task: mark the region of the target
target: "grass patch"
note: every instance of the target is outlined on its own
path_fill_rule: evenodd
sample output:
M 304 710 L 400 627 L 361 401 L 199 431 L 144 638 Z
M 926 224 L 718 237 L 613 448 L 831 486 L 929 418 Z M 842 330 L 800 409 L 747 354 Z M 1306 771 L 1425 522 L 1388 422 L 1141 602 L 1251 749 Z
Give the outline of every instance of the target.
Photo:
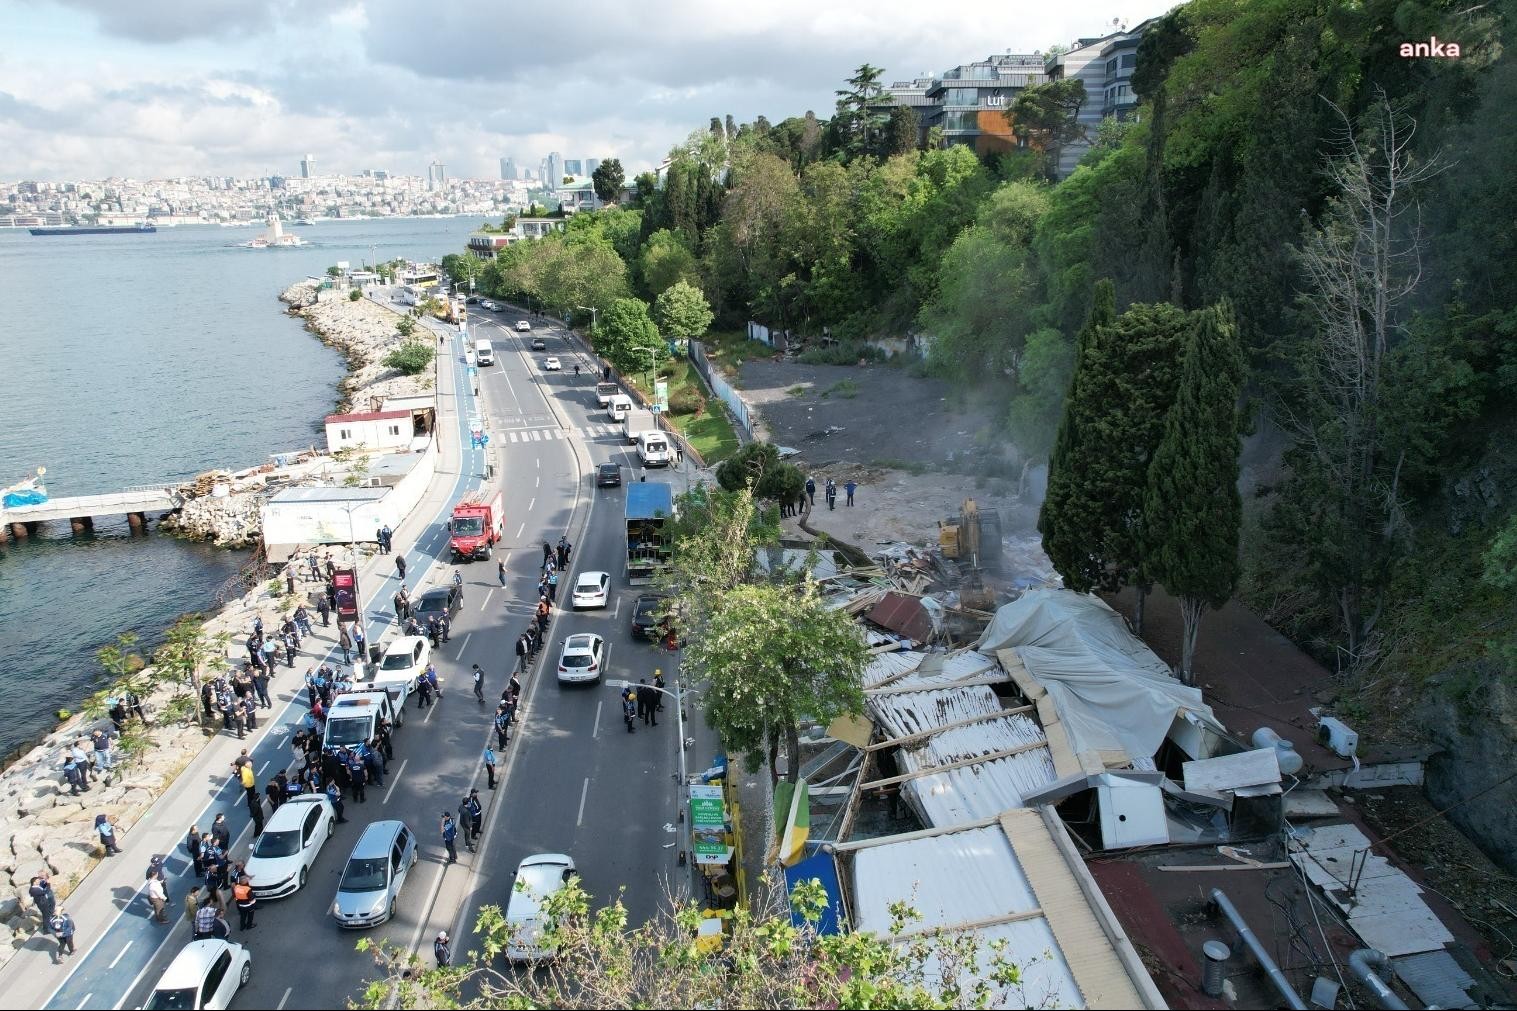
M 926 473 L 933 469 L 930 464 L 922 461 L 915 461 L 896 458 L 877 458 L 869 461 L 867 465 L 872 468 L 898 470 L 917 475 Z
M 851 379 L 843 379 L 833 384 L 822 393 L 823 398 L 834 396 L 846 399 L 855 398 L 859 392 L 859 388 L 857 382 Z
M 797 356 L 797 361 L 803 364 L 850 366 L 863 362 L 883 362 L 886 356 L 878 347 L 861 342 L 844 342 L 808 348 Z
M 717 360 L 730 367 L 734 367 L 748 360 L 768 358 L 772 357 L 778 352 L 762 342 L 749 339 L 744 330 L 731 330 L 729 331 L 710 331 L 702 340 L 709 358 Z
M 804 385 L 795 385 L 787 390 L 787 395 L 794 397 L 799 397 L 804 395 L 808 392 L 808 388 Z
M 740 445 L 733 424 L 720 400 L 707 399 L 705 409 L 701 414 L 668 415 L 668 420 L 691 444 L 709 467 L 736 452 Z M 688 359 L 679 359 L 662 364 L 657 373 L 668 382 L 671 403 L 685 391 L 704 397 L 706 393 Z M 651 398 L 652 392 L 648 385 L 646 372 L 623 376 L 629 385 Z

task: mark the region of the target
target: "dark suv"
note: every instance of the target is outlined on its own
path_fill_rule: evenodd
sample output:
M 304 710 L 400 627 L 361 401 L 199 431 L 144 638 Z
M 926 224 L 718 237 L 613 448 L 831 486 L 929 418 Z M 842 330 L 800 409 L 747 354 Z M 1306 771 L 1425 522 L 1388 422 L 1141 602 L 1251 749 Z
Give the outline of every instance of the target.
M 667 599 L 663 594 L 643 594 L 636 598 L 632 609 L 631 630 L 633 635 L 656 641 L 663 636 L 663 622 L 660 613 Z
M 450 618 L 457 615 L 461 604 L 462 591 L 455 583 L 447 586 L 431 589 L 422 594 L 415 605 L 415 617 L 424 625 L 431 615 L 440 615 L 445 611 Z
M 621 470 L 619 465 L 614 463 L 604 463 L 597 466 L 597 474 L 596 483 L 598 487 L 619 487 L 622 483 Z

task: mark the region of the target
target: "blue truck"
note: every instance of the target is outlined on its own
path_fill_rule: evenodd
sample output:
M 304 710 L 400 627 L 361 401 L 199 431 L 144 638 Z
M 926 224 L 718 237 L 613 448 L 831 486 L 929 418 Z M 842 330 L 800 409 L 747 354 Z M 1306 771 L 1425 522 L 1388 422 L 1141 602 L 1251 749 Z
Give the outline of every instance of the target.
M 665 525 L 675 514 L 672 487 L 666 483 L 637 482 L 627 485 L 625 512 L 627 560 L 625 573 L 628 584 L 645 584 L 651 582 L 656 574 L 668 564 L 671 553 L 671 533 Z

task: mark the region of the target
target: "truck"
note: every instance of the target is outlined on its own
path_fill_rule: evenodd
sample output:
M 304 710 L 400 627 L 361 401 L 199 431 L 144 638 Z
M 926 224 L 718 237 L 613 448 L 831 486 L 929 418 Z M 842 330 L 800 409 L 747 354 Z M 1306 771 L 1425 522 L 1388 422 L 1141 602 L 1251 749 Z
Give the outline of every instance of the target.
M 455 562 L 491 558 L 493 547 L 502 539 L 504 526 L 502 493 L 498 490 L 492 493 L 473 493 L 462 499 L 454 506 L 450 523 L 450 544 Z
M 616 383 L 607 381 L 597 382 L 596 389 L 596 400 L 599 407 L 607 407 L 611 398 L 620 393 L 620 387 Z
M 628 445 L 632 445 L 637 443 L 641 434 L 648 431 L 657 432 L 659 429 L 653 412 L 644 408 L 633 408 L 624 415 L 621 421 L 621 425 L 623 436 Z
M 636 482 L 628 485 L 625 506 L 626 548 L 626 580 L 631 585 L 650 583 L 659 571 L 666 567 L 671 556 L 671 534 L 667 524 L 675 515 L 673 491 L 669 484 L 658 482 Z

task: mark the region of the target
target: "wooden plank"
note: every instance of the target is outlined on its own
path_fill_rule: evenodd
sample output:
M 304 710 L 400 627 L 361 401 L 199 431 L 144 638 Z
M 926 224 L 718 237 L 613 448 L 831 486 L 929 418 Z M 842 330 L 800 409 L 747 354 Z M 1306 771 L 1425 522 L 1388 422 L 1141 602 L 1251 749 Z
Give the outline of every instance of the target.
M 1041 908 L 1036 908 L 960 923 L 925 925 L 906 929 L 890 934 L 888 939 L 893 943 L 919 935 L 937 931 L 954 932 L 974 931 L 1021 921 L 1043 918 L 1045 914 Z
M 916 771 L 863 784 L 860 789 L 870 789 L 906 781 L 918 778 L 1016 755 L 1047 747 L 1045 740 L 1031 743 L 941 765 L 921 769 Z
M 865 750 L 872 751 L 895 745 L 901 745 L 927 738 L 948 730 L 985 721 L 1028 712 L 1036 708 L 1030 704 L 1019 707 L 975 715 L 918 732 L 869 744 Z

